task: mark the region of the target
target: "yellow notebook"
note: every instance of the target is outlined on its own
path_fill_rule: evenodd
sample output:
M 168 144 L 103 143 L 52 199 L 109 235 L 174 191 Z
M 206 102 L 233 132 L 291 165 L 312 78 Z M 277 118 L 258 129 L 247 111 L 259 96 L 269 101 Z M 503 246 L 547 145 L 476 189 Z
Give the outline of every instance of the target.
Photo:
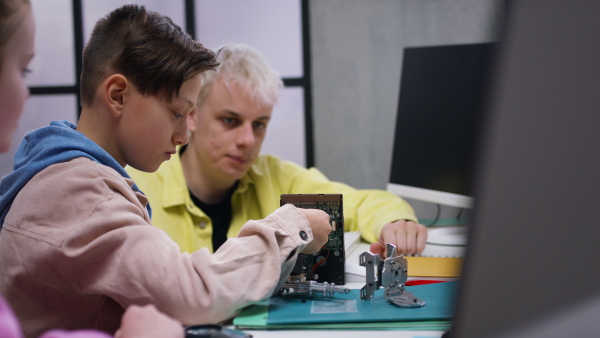
M 460 257 L 416 257 L 406 256 L 408 267 L 408 276 L 411 277 L 460 277 L 464 258 Z

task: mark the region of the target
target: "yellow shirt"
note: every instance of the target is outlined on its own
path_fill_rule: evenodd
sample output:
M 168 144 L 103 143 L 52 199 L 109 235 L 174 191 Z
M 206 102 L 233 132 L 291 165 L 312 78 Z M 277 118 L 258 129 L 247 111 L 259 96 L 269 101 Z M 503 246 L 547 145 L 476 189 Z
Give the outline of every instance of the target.
M 256 220 L 265 218 L 280 206 L 280 194 L 342 193 L 343 197 L 345 231 L 360 231 L 362 238 L 371 243 L 376 242 L 381 229 L 386 223 L 402 219 L 417 222 L 413 209 L 407 202 L 393 194 L 382 190 L 356 189 L 346 184 L 329 180 L 316 168 L 307 169 L 288 161 L 284 161 L 273 155 L 261 155 L 246 174 L 240 180 L 236 190 L 232 196 L 232 218 L 227 237 L 236 237 L 243 225 L 250 219 Z M 138 186 L 147 196 L 152 207 L 152 224 L 166 231 L 172 239 L 180 245 L 182 252 L 193 252 L 205 246 L 212 252 L 212 223 L 210 218 L 192 202 L 185 180 L 178 152 L 168 161 L 164 162 L 156 173 L 144 173 L 127 166 L 126 169 Z

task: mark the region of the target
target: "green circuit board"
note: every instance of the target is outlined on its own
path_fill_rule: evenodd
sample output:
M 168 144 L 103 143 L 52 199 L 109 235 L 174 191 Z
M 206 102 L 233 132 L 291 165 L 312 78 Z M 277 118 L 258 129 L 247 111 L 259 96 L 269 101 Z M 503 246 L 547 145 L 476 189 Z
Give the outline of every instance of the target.
M 329 214 L 332 230 L 329 235 L 328 241 L 319 251 L 312 254 L 300 254 L 290 277 L 289 281 L 304 278 L 308 281 L 313 280 L 321 283 L 326 282 L 341 285 L 345 284 L 345 256 L 344 233 L 343 198 L 341 194 L 285 194 L 281 196 L 280 205 L 288 204 L 292 204 L 300 208 L 320 209 Z

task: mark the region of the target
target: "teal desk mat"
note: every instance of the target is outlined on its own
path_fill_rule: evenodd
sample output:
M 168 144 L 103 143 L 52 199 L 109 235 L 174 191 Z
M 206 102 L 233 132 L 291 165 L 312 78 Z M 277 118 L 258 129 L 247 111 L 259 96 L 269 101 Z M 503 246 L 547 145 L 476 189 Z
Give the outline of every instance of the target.
M 454 305 L 458 288 L 458 281 L 412 286 L 405 288 L 426 302 L 426 306 L 418 308 L 401 308 L 393 305 L 386 300 L 382 288 L 376 291 L 372 300 L 366 301 L 360 299 L 360 290 L 353 290 L 348 294 L 337 294 L 333 297 L 312 297 L 289 295 L 277 295 L 262 303 L 254 305 L 243 310 L 234 320 L 234 325 L 244 328 L 353 328 L 396 328 L 419 329 L 438 329 L 442 330 L 448 328 L 453 317 Z

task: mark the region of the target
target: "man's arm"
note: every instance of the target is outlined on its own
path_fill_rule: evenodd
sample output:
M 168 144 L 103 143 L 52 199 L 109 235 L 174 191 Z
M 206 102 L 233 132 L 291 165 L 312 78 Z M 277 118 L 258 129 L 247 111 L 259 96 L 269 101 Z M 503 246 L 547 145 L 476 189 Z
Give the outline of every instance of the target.
M 343 193 L 345 225 L 345 231 L 360 231 L 362 237 L 367 241 L 374 244 L 371 247 L 372 252 L 385 255 L 385 243 L 394 244 L 397 248 L 397 253 L 406 255 L 419 254 L 424 250 L 427 237 L 427 230 L 423 225 L 419 224 L 412 208 L 405 200 L 393 194 L 383 190 L 356 189 L 344 183 L 331 181 L 316 168 L 305 169 L 283 160 L 281 167 L 286 169 L 279 171 L 272 171 L 274 175 L 281 176 L 287 175 L 290 177 L 289 188 L 285 193 Z

